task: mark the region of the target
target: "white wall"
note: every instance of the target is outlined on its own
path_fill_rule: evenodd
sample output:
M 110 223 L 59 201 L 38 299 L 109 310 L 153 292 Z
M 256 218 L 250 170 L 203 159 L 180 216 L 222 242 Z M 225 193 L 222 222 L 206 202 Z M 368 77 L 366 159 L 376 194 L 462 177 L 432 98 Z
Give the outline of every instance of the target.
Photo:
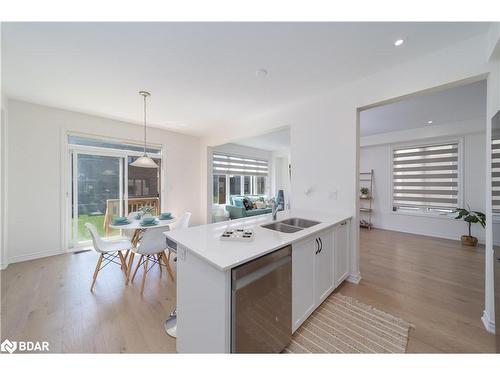
M 272 156 L 273 162 L 273 177 L 271 195 L 273 196 L 277 194 L 278 190 L 283 190 L 285 198 L 285 208 L 291 208 L 291 183 L 289 175 L 290 151 L 275 151 Z
M 5 207 L 5 148 L 4 144 L 7 119 L 7 102 L 3 90 L 2 84 L 0 79 L 0 104 L 1 108 L 0 113 L 0 270 L 7 267 L 7 260 L 5 248 L 6 248 L 5 237 L 4 233 L 5 229 L 4 211 Z M 3 23 L 0 23 L 0 54 L 3 54 L 2 31 Z M 0 60 L 0 78 L 2 70 L 1 59 Z
M 381 134 L 379 144 L 361 147 L 360 154 L 360 171 L 367 171 L 374 170 L 374 185 L 372 193 L 374 198 L 372 202 L 373 211 L 372 220 L 374 227 L 378 228 L 439 237 L 458 240 L 462 234 L 467 234 L 467 227 L 464 222 L 445 217 L 420 216 L 413 214 L 393 213 L 391 203 L 391 147 L 405 142 L 427 142 L 431 140 L 441 140 L 463 138 L 464 163 L 463 168 L 463 202 L 470 205 L 472 209 L 485 212 L 485 204 L 484 195 L 486 174 L 485 151 L 485 132 L 461 135 L 451 131 L 445 136 L 439 125 L 410 131 L 396 132 Z M 473 235 L 478 237 L 482 244 L 485 240 L 485 230 L 479 225 L 473 225 Z M 477 119 L 474 124 L 470 124 L 469 129 L 485 129 L 485 119 Z M 427 132 L 437 134 L 445 138 L 431 138 L 425 136 Z M 453 127 L 442 125 L 445 129 L 452 129 Z M 370 137 L 372 144 L 374 137 Z M 362 137 L 361 144 L 365 143 Z
M 493 231 L 498 234 L 500 231 L 500 224 L 494 224 L 492 212 L 491 165 L 491 150 L 488 146 L 486 150 L 486 182 L 485 193 L 486 219 L 487 223 L 486 232 L 485 259 L 485 307 L 482 318 L 484 326 L 491 332 L 495 331 L 494 265 L 493 236 Z M 492 26 L 488 35 L 486 55 L 490 63 L 490 73 L 487 84 L 487 110 L 486 133 L 486 141 L 489 145 L 491 141 L 491 119 L 500 109 L 500 23 L 495 23 Z
M 66 170 L 66 156 L 63 152 L 66 131 L 116 138 L 141 143 L 143 135 L 143 128 L 137 125 L 13 100 L 8 100 L 8 129 L 6 141 L 7 163 L 7 198 L 8 204 L 6 218 L 7 255 L 9 263 L 60 253 L 67 250 L 62 240 L 65 226 L 62 183 Z M 166 152 L 166 173 L 162 182 L 165 189 L 165 199 L 162 204 L 162 209 L 172 211 L 178 215 L 185 211 L 191 211 L 193 225 L 205 222 L 201 207 L 202 189 L 199 178 L 201 171 L 201 144 L 199 138 L 184 135 L 155 128 L 150 128 L 148 134 L 149 142 L 163 145 Z M 27 214 L 38 220 L 26 220 Z

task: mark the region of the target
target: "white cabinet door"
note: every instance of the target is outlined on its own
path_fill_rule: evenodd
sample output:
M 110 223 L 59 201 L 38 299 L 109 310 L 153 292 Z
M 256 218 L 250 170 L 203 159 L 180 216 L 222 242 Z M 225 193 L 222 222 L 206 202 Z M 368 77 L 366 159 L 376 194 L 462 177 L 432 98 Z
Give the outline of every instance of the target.
M 350 221 L 346 220 L 335 227 L 335 249 L 334 253 L 335 255 L 334 259 L 335 279 L 335 288 L 343 281 L 347 278 L 349 271 L 349 225 Z
M 297 329 L 312 312 L 316 308 L 315 304 L 314 283 L 315 279 L 314 275 L 315 257 L 315 253 L 319 247 L 316 235 L 299 242 L 292 244 L 292 318 L 293 332 Z
M 319 248 L 315 253 L 315 288 L 316 304 L 320 304 L 333 290 L 335 286 L 334 277 L 334 235 L 333 230 L 323 231 L 318 237 Z

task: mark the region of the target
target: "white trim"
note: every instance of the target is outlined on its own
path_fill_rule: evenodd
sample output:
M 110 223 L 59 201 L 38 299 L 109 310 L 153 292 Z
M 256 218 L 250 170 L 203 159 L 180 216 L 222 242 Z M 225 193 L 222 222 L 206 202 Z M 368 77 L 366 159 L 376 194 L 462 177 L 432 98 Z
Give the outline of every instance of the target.
M 486 310 L 484 310 L 482 316 L 481 315 L 481 320 L 486 330 L 490 333 L 495 334 L 496 331 L 495 326 L 495 322 L 491 320 Z
M 374 225 L 372 228 L 374 229 L 385 230 L 403 233 L 419 235 L 422 236 L 439 238 L 444 239 L 458 241 L 461 239 L 450 235 L 449 236 L 441 234 L 442 233 L 431 233 L 427 231 L 416 231 L 412 229 L 406 230 L 389 226 L 383 225 Z M 482 238 L 478 238 L 478 243 L 484 245 L 486 239 Z
M 46 257 L 50 256 L 61 255 L 67 253 L 67 252 L 61 249 L 50 249 L 52 250 L 47 250 L 39 252 L 32 253 L 21 255 L 14 256 L 9 259 L 9 264 L 20 262 L 37 259 Z
M 421 211 L 417 212 L 399 211 L 393 211 L 394 185 L 394 150 L 396 149 L 410 147 L 427 147 L 440 145 L 444 143 L 458 143 L 457 149 L 458 155 L 458 167 L 457 171 L 458 175 L 457 182 L 458 186 L 457 205 L 459 207 L 463 207 L 464 199 L 464 177 L 465 149 L 464 144 L 465 140 L 464 136 L 455 136 L 451 137 L 442 137 L 427 141 L 413 141 L 393 143 L 389 144 L 389 184 L 390 188 L 389 197 L 389 213 L 397 215 L 410 215 L 424 217 L 435 217 L 449 219 L 453 219 L 442 215 L 434 214 Z
M 452 220 L 456 220 L 455 218 L 450 216 L 453 213 L 447 214 L 439 214 L 431 212 L 415 211 L 404 210 L 398 211 L 392 211 L 391 209 L 390 213 L 395 215 L 412 216 L 441 219 Z M 392 210 L 392 205 L 391 208 Z
M 8 268 L 6 267 L 8 267 L 9 263 L 4 263 L 6 264 L 0 263 L 0 270 L 4 270 Z
M 124 138 L 118 138 L 106 136 L 100 135 L 102 134 L 87 133 L 70 130 L 67 130 L 67 136 L 76 136 L 85 138 L 89 138 L 97 140 L 105 140 L 110 142 L 121 143 L 137 146 L 144 147 L 143 141 L 138 142 L 138 141 L 128 139 Z M 163 144 L 154 143 L 150 142 L 146 142 L 149 148 L 158 148 L 162 153 L 163 149 Z M 95 147 L 93 146 L 73 145 L 80 147 Z M 136 151 L 140 154 L 139 156 L 143 155 L 143 151 Z M 121 151 L 127 151 L 126 149 Z M 134 150 L 130 152 L 135 152 Z M 112 148 L 109 149 L 112 150 Z
M 360 272 L 356 273 L 358 274 L 349 274 L 345 280 L 351 283 L 358 284 L 359 284 L 362 278 Z

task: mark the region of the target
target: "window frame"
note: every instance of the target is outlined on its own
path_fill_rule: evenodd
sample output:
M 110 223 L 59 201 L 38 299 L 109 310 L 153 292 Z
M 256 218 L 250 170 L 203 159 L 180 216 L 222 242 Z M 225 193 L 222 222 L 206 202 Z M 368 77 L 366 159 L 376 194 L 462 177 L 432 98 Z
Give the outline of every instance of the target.
M 425 211 L 422 208 L 414 211 L 408 210 L 399 210 L 393 211 L 394 203 L 394 172 L 393 168 L 394 158 L 394 151 L 401 148 L 422 147 L 429 147 L 442 145 L 450 143 L 457 143 L 457 175 L 457 188 L 458 192 L 457 197 L 457 207 L 463 207 L 464 197 L 464 166 L 465 162 L 464 147 L 464 137 L 449 137 L 431 140 L 427 142 L 423 140 L 390 144 L 388 149 L 389 151 L 389 184 L 390 188 L 389 195 L 389 212 L 394 215 L 399 215 L 436 218 L 454 220 L 456 215 L 452 212 L 448 213 L 441 213 Z

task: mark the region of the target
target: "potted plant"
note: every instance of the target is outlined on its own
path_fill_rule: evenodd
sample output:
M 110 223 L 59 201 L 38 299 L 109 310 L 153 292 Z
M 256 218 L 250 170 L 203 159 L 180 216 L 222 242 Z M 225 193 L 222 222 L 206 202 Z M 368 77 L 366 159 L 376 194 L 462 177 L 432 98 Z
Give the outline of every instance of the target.
M 361 187 L 360 190 L 361 198 L 368 198 L 369 196 L 369 189 L 366 187 Z
M 459 215 L 454 218 L 457 219 L 463 219 L 468 225 L 468 235 L 462 235 L 461 240 L 463 245 L 472 246 L 477 246 L 478 239 L 471 234 L 471 227 L 473 223 L 480 223 L 484 229 L 486 222 L 486 218 L 484 213 L 479 212 L 471 210 L 468 205 L 468 210 L 463 208 L 459 208 L 454 211 Z
M 139 211 L 141 217 L 148 216 L 154 216 L 152 215 L 156 212 L 156 208 L 154 206 L 146 205 L 141 207 L 140 207 L 138 211 Z

